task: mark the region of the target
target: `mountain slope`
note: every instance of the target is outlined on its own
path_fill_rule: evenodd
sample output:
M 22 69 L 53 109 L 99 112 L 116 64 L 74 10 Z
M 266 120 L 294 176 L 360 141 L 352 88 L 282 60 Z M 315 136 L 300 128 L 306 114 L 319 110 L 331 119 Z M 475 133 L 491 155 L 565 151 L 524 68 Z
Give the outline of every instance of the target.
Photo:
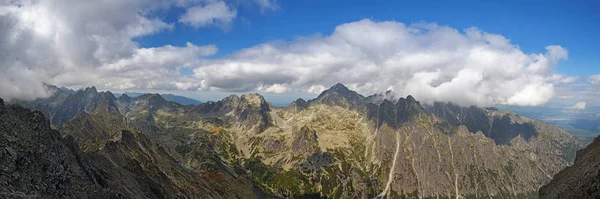
M 164 100 L 159 94 L 148 94 L 137 97 L 130 102 L 136 105 L 126 109 L 131 111 L 131 119 L 126 118 L 118 112 L 106 111 L 102 109 L 97 109 L 88 114 L 84 112 L 79 114 L 69 122 L 59 126 L 62 132 L 76 138 L 82 149 L 86 151 L 104 170 L 109 179 L 113 179 L 112 185 L 121 189 L 118 190 L 130 196 L 143 195 L 151 198 L 197 196 L 204 198 L 268 198 L 265 193 L 251 181 L 233 172 L 231 168 L 219 159 L 217 153 L 206 147 L 195 147 L 195 143 L 187 143 L 175 149 L 165 149 L 163 145 L 168 146 L 172 138 L 161 139 L 160 135 L 153 134 L 160 129 L 142 134 L 135 131 L 156 128 L 164 122 L 159 115 L 169 113 L 176 113 L 181 110 L 182 105 Z M 201 159 L 203 163 L 198 167 L 190 166 L 189 161 L 175 154 L 184 151 L 194 153 L 194 158 Z M 121 99 L 116 106 L 122 107 L 129 106 L 119 103 L 129 101 Z M 159 145 L 155 140 L 167 142 Z M 119 188 L 123 183 L 131 186 Z M 199 143 L 200 145 L 209 143 Z
M 585 199 L 600 198 L 600 137 L 598 137 L 584 149 L 578 151 L 573 165 L 564 169 L 554 176 L 553 180 L 539 189 L 539 196 L 541 199 L 560 198 L 576 198 Z
M 297 195 L 316 193 L 335 198 L 387 196 L 392 198 L 405 197 L 496 197 L 513 198 L 534 196 L 539 187 L 550 180 L 551 175 L 572 162 L 574 151 L 582 147 L 581 143 L 568 134 L 552 125 L 505 112 L 472 107 L 471 112 L 479 114 L 451 123 L 446 120 L 461 114 L 450 113 L 448 117 L 443 117 L 420 105 L 413 97 L 401 98 L 395 103 L 385 100 L 377 104 L 331 92 L 343 87 L 335 86 L 310 102 L 310 106 L 298 112 L 296 108 L 276 110 L 277 115 L 282 118 L 286 125 L 269 128 L 260 136 L 254 136 L 253 155 L 261 158 L 266 167 L 275 170 L 271 173 L 259 172 L 260 176 L 269 175 L 291 175 L 304 180 L 287 182 L 302 188 L 287 189 Z M 278 150 L 269 149 L 276 143 L 290 143 L 296 130 L 308 125 L 314 128 L 320 150 L 312 152 L 316 160 L 298 158 L 293 152 L 293 144 Z M 331 163 L 309 170 L 299 165 L 331 159 Z M 329 165 L 342 165 L 340 170 Z M 489 127 L 482 132 L 478 126 Z M 490 124 L 495 126 L 489 133 Z M 266 179 L 267 184 L 274 182 Z M 526 130 L 522 126 L 531 127 Z M 276 170 L 284 167 L 284 171 Z M 465 120 L 469 118 L 480 120 Z
M 0 98 L 0 128 L 1 169 L 0 182 L 3 186 L 0 190 L 4 197 L 14 198 L 27 197 L 104 198 L 116 197 L 137 198 L 182 198 L 189 197 L 212 198 L 269 198 L 252 180 L 237 175 L 208 148 L 198 148 L 195 152 L 209 154 L 201 158 L 211 157 L 216 162 L 211 165 L 213 169 L 209 171 L 190 169 L 185 164 L 174 159 L 161 145 L 139 133 L 132 132 L 124 117 L 108 108 L 101 108 L 107 104 L 97 104 L 96 109 L 89 114 L 85 112 L 78 113 L 69 123 L 64 123 L 60 125 L 67 139 L 63 139 L 57 131 L 51 129 L 49 123 L 40 112 L 33 112 L 15 105 L 5 107 Z M 80 151 L 78 143 L 85 152 Z
M 98 198 L 117 197 L 116 193 L 102 185 L 105 181 L 93 170 L 92 166 L 86 163 L 85 157 L 81 155 L 72 139 L 63 139 L 57 131 L 51 129 L 48 121 L 44 117 L 41 112 L 28 110 L 15 105 L 5 106 L 0 98 L 0 198 L 24 198 L 28 197 L 57 198 Z

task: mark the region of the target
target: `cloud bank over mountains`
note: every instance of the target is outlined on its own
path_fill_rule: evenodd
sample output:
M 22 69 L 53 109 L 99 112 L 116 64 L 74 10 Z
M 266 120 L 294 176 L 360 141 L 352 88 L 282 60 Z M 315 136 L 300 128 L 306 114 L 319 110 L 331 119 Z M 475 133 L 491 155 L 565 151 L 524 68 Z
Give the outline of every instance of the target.
M 385 91 L 391 86 L 395 92 L 404 95 L 410 94 L 423 101 L 430 102 L 435 100 L 456 102 L 461 105 L 478 105 L 483 106 L 495 104 L 522 105 L 529 106 L 540 105 L 548 101 L 554 95 L 554 84 L 571 79 L 551 72 L 560 60 L 568 59 L 568 51 L 557 45 L 546 46 L 546 52 L 537 54 L 526 54 L 504 37 L 472 28 L 462 31 L 434 24 L 419 24 L 407 25 L 397 22 L 377 22 L 366 19 L 360 21 L 339 25 L 330 36 L 305 38 L 288 42 L 282 41 L 267 43 L 245 49 L 224 58 L 202 62 L 194 71 L 197 78 L 202 80 L 199 88 L 209 88 L 236 91 L 275 87 L 274 91 L 285 92 L 292 89 L 304 89 L 311 92 L 318 92 L 330 85 L 340 82 L 344 83 L 362 93 L 369 93 Z
M 68 0 L 16 0 L 14 1 L 0 1 L 0 95 L 6 99 L 32 99 L 50 95 L 45 89 L 42 82 L 64 86 L 79 87 L 94 85 L 104 89 L 120 89 L 135 88 L 150 89 L 154 88 L 175 89 L 185 89 L 187 84 L 199 80 L 183 77 L 176 72 L 172 67 L 196 67 L 200 57 L 213 55 L 218 51 L 215 45 L 199 46 L 188 42 L 185 46 L 162 46 L 151 48 L 142 48 L 133 39 L 172 30 L 181 24 L 195 27 L 218 26 L 225 26 L 235 18 L 236 7 L 217 0 L 181 0 L 173 1 L 159 0 L 137 1 L 106 0 L 90 1 Z M 152 15 L 173 8 L 187 8 L 186 12 L 179 19 L 182 24 L 176 22 L 167 22 Z M 268 0 L 256 1 L 256 8 L 272 10 L 276 3 Z M 211 11 L 202 15 L 207 9 Z
M 463 105 L 487 106 L 497 104 L 535 106 L 548 102 L 556 92 L 556 87 L 578 81 L 577 78 L 554 73 L 554 69 L 560 61 L 568 59 L 568 50 L 558 45 L 548 45 L 545 52 L 527 54 L 505 37 L 474 28 L 461 30 L 432 23 L 406 24 L 398 22 L 364 20 L 338 25 L 330 35 L 302 37 L 291 41 L 274 41 L 249 47 L 220 58 L 206 59 L 219 51 L 217 46 L 188 43 L 184 46 L 141 47 L 135 42 L 136 38 L 172 30 L 180 26 L 199 28 L 215 26 L 221 28 L 228 26 L 237 18 L 237 6 L 229 2 L 213 0 L 145 1 L 129 1 L 107 0 L 84 2 L 73 0 L 51 1 L 0 1 L 0 96 L 7 99 L 32 99 L 50 95 L 41 82 L 72 87 L 96 85 L 99 89 L 116 90 L 139 89 L 251 92 L 282 93 L 291 92 L 318 93 L 337 82 L 341 82 L 363 94 L 370 94 L 391 89 L 399 96 L 411 94 L 423 102 L 448 101 Z M 164 21 L 153 13 L 179 7 L 185 10 L 174 22 Z M 251 2 L 260 12 L 278 10 L 277 1 L 257 0 Z M 600 78 L 593 76 L 588 78 L 589 84 L 598 84 Z M 179 73 L 181 67 L 193 71 L 193 75 Z

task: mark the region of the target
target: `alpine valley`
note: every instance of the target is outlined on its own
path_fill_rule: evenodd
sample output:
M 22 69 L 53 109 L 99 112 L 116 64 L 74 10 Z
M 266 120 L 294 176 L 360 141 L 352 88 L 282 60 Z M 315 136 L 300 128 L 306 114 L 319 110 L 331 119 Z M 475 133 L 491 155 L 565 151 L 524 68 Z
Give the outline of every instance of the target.
M 448 103 L 421 104 L 413 97 L 394 98 L 390 92 L 365 97 L 339 83 L 309 101 L 299 99 L 282 108 L 275 107 L 258 94 L 232 95 L 216 102 L 184 105 L 169 101 L 157 94 L 146 94 L 134 97 L 123 95 L 117 98 L 109 91 L 99 92 L 93 87 L 76 91 L 48 86 L 54 93 L 49 98 L 0 104 L 0 197 L 17 198 L 27 197 L 78 198 L 384 198 L 537 198 L 539 188 L 551 181 L 554 175 L 574 162 L 576 151 L 584 147 L 583 143 L 554 125 L 492 108 L 462 107 Z

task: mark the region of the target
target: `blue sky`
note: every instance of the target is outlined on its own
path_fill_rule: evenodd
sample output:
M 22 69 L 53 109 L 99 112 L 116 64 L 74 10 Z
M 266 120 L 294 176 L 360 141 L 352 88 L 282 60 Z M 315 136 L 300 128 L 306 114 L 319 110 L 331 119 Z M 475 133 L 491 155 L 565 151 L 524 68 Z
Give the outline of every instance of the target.
M 278 1 L 280 9 L 275 11 L 258 12 L 251 6 L 239 6 L 238 18 L 230 30 L 223 30 L 217 27 L 195 28 L 179 24 L 174 30 L 137 39 L 143 47 L 152 47 L 166 45 L 184 45 L 188 41 L 197 44 L 215 44 L 220 48 L 215 57 L 223 56 L 240 49 L 275 40 L 291 40 L 299 36 L 309 36 L 317 34 L 329 35 L 337 25 L 363 19 L 382 21 L 392 20 L 408 24 L 424 22 L 450 26 L 460 30 L 475 26 L 487 32 L 503 35 L 519 46 L 526 53 L 535 53 L 542 52 L 545 46 L 555 44 L 561 45 L 569 51 L 569 60 L 562 61 L 557 69 L 558 73 L 575 76 L 600 73 L 600 48 L 598 36 L 600 32 L 600 3 L 592 0 L 560 1 L 395 1 L 364 1 L 350 0 L 345 2 L 305 0 L 307 1 Z M 178 16 L 185 9 L 173 9 L 166 13 L 158 14 L 167 21 L 176 21 Z

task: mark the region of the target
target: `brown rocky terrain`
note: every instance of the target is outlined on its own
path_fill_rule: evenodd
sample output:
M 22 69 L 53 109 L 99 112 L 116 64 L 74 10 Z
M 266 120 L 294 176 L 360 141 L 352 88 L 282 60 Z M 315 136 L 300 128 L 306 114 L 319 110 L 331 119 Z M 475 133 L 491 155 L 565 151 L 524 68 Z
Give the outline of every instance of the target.
M 570 198 L 587 199 L 600 198 L 600 137 L 596 137 L 594 141 L 585 148 L 577 152 L 574 164 L 566 168 L 555 175 L 551 182 L 540 188 L 539 193 L 539 198 L 544 199 L 557 199 Z
M 16 105 L 5 106 L 0 98 L 0 198 L 90 198 L 94 197 L 101 198 L 117 197 L 119 194 L 103 185 L 104 181 L 94 169 L 92 165 L 88 164 L 71 137 L 63 139 L 57 131 L 51 129 L 48 120 L 38 111 L 31 111 Z

